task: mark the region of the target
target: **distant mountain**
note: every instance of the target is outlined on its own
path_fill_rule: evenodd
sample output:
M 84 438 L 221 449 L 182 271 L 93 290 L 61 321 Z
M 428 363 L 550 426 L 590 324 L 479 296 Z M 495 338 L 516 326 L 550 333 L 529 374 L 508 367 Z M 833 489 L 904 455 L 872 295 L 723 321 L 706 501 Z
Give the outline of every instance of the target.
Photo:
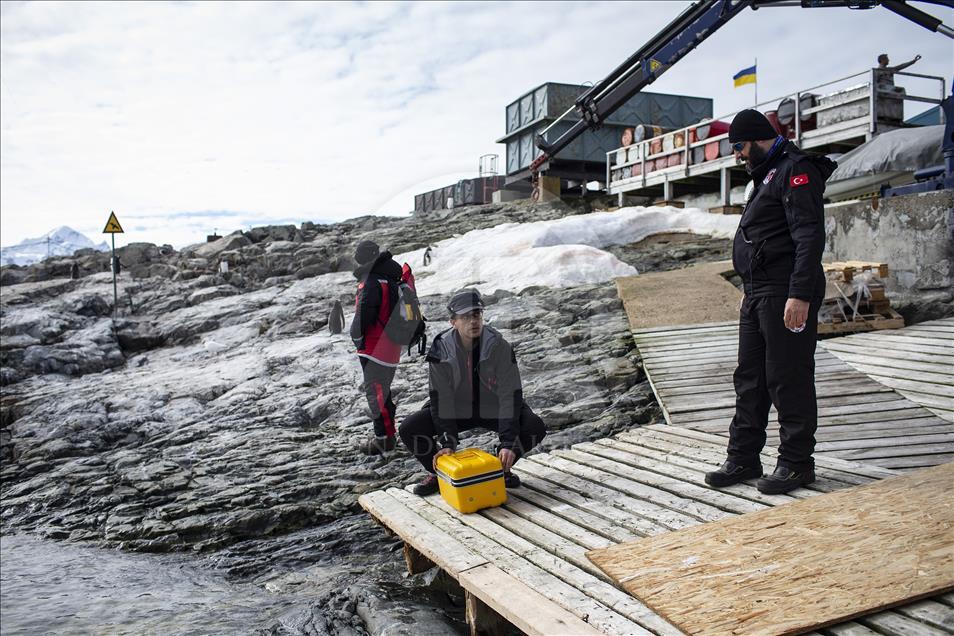
M 0 265 L 16 264 L 21 265 L 27 265 L 38 262 L 50 256 L 72 255 L 77 249 L 92 248 L 101 251 L 107 251 L 110 246 L 104 241 L 97 245 L 83 234 L 66 226 L 62 226 L 37 238 L 27 239 L 18 244 L 0 248 Z

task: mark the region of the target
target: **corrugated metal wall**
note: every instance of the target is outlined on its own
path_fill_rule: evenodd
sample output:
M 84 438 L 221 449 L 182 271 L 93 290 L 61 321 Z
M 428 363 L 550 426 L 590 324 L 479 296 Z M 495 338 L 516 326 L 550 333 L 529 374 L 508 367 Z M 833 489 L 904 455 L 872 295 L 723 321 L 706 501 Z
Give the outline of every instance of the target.
M 452 198 L 455 207 L 487 203 L 491 200 L 493 191 L 504 186 L 504 180 L 502 176 L 481 178 L 465 179 L 460 181 L 456 184 L 443 187 L 424 193 L 416 195 L 414 211 L 417 213 L 443 209 L 447 208 L 448 202 Z
M 619 147 L 623 128 L 646 123 L 672 129 L 687 126 L 712 116 L 712 99 L 645 92 L 637 94 L 616 111 L 598 131 L 587 131 L 560 153 L 558 159 L 577 161 L 605 162 L 605 153 Z M 548 83 L 534 89 L 507 106 L 505 112 L 507 134 L 498 141 L 506 144 L 506 173 L 512 174 L 527 168 L 539 153 L 534 144 L 536 134 L 573 106 L 577 97 L 586 89 L 582 86 L 568 84 Z M 548 140 L 554 140 L 580 118 L 575 110 L 546 136 Z

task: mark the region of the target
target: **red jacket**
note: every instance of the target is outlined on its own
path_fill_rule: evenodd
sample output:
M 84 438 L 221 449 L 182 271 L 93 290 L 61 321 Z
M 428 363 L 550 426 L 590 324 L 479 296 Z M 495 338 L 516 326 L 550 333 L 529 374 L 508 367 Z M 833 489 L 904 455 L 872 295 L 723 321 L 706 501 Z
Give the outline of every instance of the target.
M 401 268 L 391 257 L 390 252 L 384 252 L 369 266 L 363 266 L 354 273 L 361 281 L 358 285 L 355 302 L 355 316 L 351 326 L 351 335 L 359 356 L 369 359 L 386 366 L 397 366 L 400 360 L 401 346 L 391 341 L 384 332 L 385 325 L 390 317 L 396 295 L 396 288 L 401 276 Z

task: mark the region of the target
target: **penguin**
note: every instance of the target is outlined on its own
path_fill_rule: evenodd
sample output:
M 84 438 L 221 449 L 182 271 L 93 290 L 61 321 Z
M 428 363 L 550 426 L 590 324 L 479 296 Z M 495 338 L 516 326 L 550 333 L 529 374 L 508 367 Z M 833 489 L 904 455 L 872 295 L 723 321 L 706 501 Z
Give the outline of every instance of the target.
M 328 325 L 329 331 L 333 334 L 339 334 L 343 331 L 344 323 L 344 313 L 340 300 L 335 300 L 330 313 L 328 321 Z

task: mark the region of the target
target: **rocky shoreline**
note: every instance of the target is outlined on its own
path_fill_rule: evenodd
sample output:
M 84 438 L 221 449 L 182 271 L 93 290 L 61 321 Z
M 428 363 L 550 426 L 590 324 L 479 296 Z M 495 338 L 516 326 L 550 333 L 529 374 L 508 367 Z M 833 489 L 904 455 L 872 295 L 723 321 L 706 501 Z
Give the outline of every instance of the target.
M 112 322 L 112 281 L 107 254 L 77 254 L 81 278 L 69 281 L 70 257 L 54 258 L 31 268 L 3 267 L 0 427 L 0 511 L 5 535 L 12 532 L 127 551 L 193 553 L 196 566 L 232 581 L 252 582 L 280 596 L 307 594 L 296 610 L 277 623 L 254 626 L 264 633 L 419 633 L 422 625 L 436 632 L 461 631 L 463 609 L 451 585 L 435 572 L 406 577 L 397 542 L 372 523 L 356 503 L 361 493 L 415 481 L 420 467 L 402 448 L 381 459 L 358 455 L 354 445 L 371 431 L 357 363 L 348 335 L 328 332 L 327 314 L 336 299 L 348 308 L 354 301 L 350 254 L 356 242 L 370 237 L 397 253 L 421 248 L 449 236 L 505 223 L 554 219 L 580 211 L 565 205 L 506 204 L 452 210 L 441 218 L 362 218 L 330 226 L 304 225 L 258 228 L 178 251 L 141 243 L 121 248 L 120 317 Z M 645 378 L 613 282 L 556 289 L 538 287 L 487 294 L 487 319 L 516 346 L 528 401 L 545 420 L 550 432 L 539 451 L 606 436 L 659 419 L 659 411 Z M 643 271 L 658 271 L 727 257 L 730 241 L 688 234 L 666 234 L 606 250 Z M 399 418 L 420 407 L 426 398 L 426 369 L 420 358 L 404 358 L 394 386 Z M 432 334 L 443 328 L 443 297 L 421 297 Z M 474 434 L 466 442 L 491 447 L 492 433 Z

